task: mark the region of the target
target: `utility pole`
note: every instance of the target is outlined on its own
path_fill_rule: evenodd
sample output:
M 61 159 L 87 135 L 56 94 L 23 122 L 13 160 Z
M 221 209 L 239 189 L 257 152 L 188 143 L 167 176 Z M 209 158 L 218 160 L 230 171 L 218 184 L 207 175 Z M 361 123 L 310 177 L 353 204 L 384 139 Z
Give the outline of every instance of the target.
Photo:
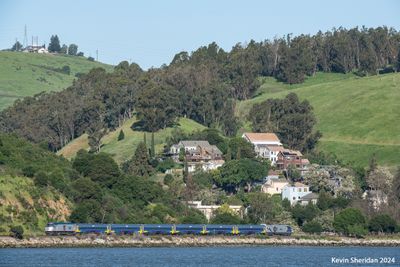
M 24 32 L 24 36 L 23 45 L 25 49 L 28 45 L 27 32 L 27 27 L 25 23 Z
M 96 49 L 96 61 L 98 61 L 98 49 Z

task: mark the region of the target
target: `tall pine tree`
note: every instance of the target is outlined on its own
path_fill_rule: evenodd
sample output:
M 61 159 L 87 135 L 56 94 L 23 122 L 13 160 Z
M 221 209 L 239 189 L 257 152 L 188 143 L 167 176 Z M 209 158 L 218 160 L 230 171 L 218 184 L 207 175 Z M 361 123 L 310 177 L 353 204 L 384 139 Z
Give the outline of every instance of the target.
M 132 159 L 125 163 L 123 167 L 124 171 L 128 174 L 138 176 L 144 177 L 148 177 L 152 174 L 154 170 L 150 163 L 150 160 L 147 148 L 144 142 L 140 142 L 136 150 Z
M 50 41 L 48 48 L 49 52 L 56 52 L 56 53 L 60 52 L 61 48 L 59 39 L 57 35 L 52 35 Z
M 151 137 L 151 144 L 150 153 L 150 157 L 153 158 L 155 157 L 155 143 L 154 136 L 154 132 L 152 132 Z

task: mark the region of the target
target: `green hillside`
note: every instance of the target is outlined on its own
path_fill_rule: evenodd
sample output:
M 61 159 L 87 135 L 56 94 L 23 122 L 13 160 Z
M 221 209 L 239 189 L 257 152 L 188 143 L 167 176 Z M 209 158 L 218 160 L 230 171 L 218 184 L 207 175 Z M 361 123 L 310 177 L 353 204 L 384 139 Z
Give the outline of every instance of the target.
M 129 159 L 133 154 L 137 146 L 144 138 L 144 132 L 140 131 L 135 131 L 131 129 L 131 125 L 137 120 L 133 118 L 124 123 L 123 126 L 107 134 L 102 140 L 103 145 L 100 152 L 105 152 L 111 154 L 118 163 L 121 163 Z M 58 154 L 68 158 L 73 158 L 80 149 L 89 149 L 87 135 L 83 135 L 74 140 L 60 150 Z M 193 131 L 205 129 L 206 127 L 186 118 L 181 118 L 176 128 L 180 129 L 187 133 L 193 132 Z M 173 128 L 166 128 L 155 133 L 155 140 L 156 152 L 162 152 L 167 137 L 171 136 Z M 122 129 L 125 135 L 124 139 L 120 141 L 117 140 L 119 132 Z M 149 146 L 151 138 L 151 134 L 146 132 L 147 143 Z
M 13 225 L 23 225 L 25 233 L 30 234 L 40 232 L 41 234 L 48 221 L 66 221 L 71 211 L 72 204 L 61 194 L 52 188 L 41 188 L 34 185 L 33 179 L 25 177 L 15 177 L 8 175 L 4 175 L 0 174 L 0 235 L 7 235 L 9 231 L 9 227 Z
M 36 94 L 45 91 L 59 91 L 71 85 L 77 73 L 86 73 L 91 69 L 97 67 L 102 67 L 110 71 L 113 67 L 110 65 L 90 61 L 83 57 L 69 56 L 63 55 L 40 54 L 17 52 L 12 52 L 0 51 L 0 110 L 12 104 L 16 99 Z M 63 73 L 61 70 L 64 66 L 69 66 L 70 70 L 70 74 Z
M 309 100 L 314 109 L 318 120 L 317 127 L 324 135 L 319 145 L 321 150 L 335 153 L 338 157 L 346 162 L 353 162 L 357 165 L 365 166 L 373 153 L 376 153 L 379 163 L 386 165 L 400 164 L 400 73 L 366 77 L 362 78 L 348 74 L 319 73 L 314 77 L 307 79 L 305 83 L 292 86 L 277 82 L 274 78 L 263 78 L 263 84 L 259 89 L 257 96 L 249 100 L 238 102 L 237 113 L 244 121 L 253 104 L 261 102 L 269 98 L 282 98 L 290 92 L 295 92 L 300 98 Z M 251 127 L 247 122 L 245 129 Z

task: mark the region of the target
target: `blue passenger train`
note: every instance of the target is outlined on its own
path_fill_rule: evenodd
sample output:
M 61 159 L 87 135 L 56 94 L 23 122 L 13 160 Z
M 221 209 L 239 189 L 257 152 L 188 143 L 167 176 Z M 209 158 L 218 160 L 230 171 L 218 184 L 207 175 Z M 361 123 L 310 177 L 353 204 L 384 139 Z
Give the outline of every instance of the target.
M 256 225 L 228 225 L 206 224 L 91 224 L 73 223 L 54 222 L 46 224 L 45 231 L 46 235 L 66 235 L 87 234 L 91 233 L 98 234 L 108 234 L 127 235 L 131 234 L 148 235 L 270 235 L 291 235 L 293 229 L 288 225 L 268 225 L 264 224 Z

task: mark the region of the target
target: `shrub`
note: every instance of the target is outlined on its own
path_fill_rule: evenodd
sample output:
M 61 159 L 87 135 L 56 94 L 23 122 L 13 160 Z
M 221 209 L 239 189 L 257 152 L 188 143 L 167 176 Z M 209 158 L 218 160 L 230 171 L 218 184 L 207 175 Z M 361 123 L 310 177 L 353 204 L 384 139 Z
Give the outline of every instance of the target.
M 218 213 L 211 219 L 211 223 L 214 224 L 240 224 L 241 222 L 241 221 L 240 217 L 234 214 L 229 213 L 225 212 L 221 212 L 223 213 Z
M 123 130 L 120 130 L 117 140 L 120 141 L 124 139 L 125 138 L 125 134 L 124 134 Z
M 170 174 L 168 174 L 164 176 L 164 184 L 167 185 L 171 185 L 171 184 L 174 180 L 173 176 Z
M 35 174 L 35 168 L 32 166 L 27 166 L 23 168 L 22 171 L 23 175 L 27 177 L 33 178 Z
M 302 228 L 303 231 L 309 233 L 313 233 L 320 234 L 322 231 L 323 230 L 321 225 L 320 223 L 311 221 L 304 224 Z
M 348 234 L 352 236 L 358 237 L 359 238 L 363 237 L 368 234 L 368 232 L 364 225 L 360 224 L 357 224 L 353 225 L 349 225 L 348 228 Z
M 175 166 L 175 162 L 170 158 L 169 158 L 167 159 L 166 159 L 162 161 L 157 164 L 157 171 L 159 171 L 163 173 L 167 172 L 165 171 L 172 168 Z
M 61 70 L 61 72 L 65 74 L 70 75 L 71 70 L 69 66 L 68 65 L 64 65 Z
M 47 174 L 42 171 L 41 171 L 37 173 L 36 174 L 34 179 L 35 185 L 36 185 L 40 187 L 46 187 L 49 183 L 49 178 Z
M 384 214 L 382 215 L 378 215 L 372 218 L 369 223 L 369 230 L 372 232 L 378 232 L 391 233 L 395 232 L 396 228 L 396 221 L 388 215 Z
M 14 237 L 18 239 L 23 239 L 24 230 L 22 226 L 18 225 L 16 226 L 12 226 L 10 229 L 10 236 Z
M 364 216 L 360 210 L 353 208 L 347 208 L 336 215 L 334 219 L 333 225 L 336 231 L 347 235 L 354 234 L 354 232 L 361 231 L 360 229 L 364 227 L 366 221 Z M 358 227 L 353 227 L 356 226 Z

